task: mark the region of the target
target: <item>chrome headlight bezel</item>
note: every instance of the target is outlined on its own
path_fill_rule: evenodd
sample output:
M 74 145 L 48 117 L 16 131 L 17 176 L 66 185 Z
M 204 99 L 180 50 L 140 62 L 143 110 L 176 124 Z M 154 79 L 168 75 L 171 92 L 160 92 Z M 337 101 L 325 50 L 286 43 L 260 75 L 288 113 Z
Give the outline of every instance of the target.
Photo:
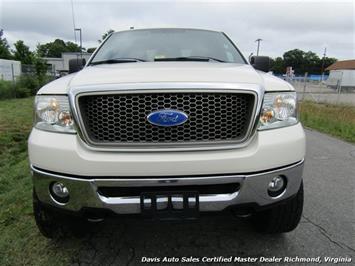
M 299 122 L 298 115 L 298 111 L 297 96 L 295 91 L 286 91 L 284 92 L 266 92 L 264 95 L 263 103 L 261 108 L 259 120 L 258 130 L 265 130 L 278 128 L 295 125 Z
M 62 133 L 76 134 L 75 123 L 71 111 L 69 100 L 67 95 L 38 95 L 35 97 L 34 112 L 34 122 L 33 126 L 38 129 L 48 131 Z

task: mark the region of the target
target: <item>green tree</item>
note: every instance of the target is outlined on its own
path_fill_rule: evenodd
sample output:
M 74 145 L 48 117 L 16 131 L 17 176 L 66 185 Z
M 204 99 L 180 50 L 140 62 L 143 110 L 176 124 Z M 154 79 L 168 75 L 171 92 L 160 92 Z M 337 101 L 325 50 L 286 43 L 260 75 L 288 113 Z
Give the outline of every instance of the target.
M 322 59 L 315 53 L 311 51 L 306 52 L 298 49 L 294 49 L 284 53 L 283 58 L 284 63 L 285 67 L 290 66 L 292 66 L 295 71 L 296 74 L 304 74 L 306 71 L 310 74 L 321 74 L 322 63 Z M 331 59 L 330 60 L 326 58 L 325 61 L 325 67 L 336 61 L 335 57 Z
M 310 74 L 320 74 L 320 67 L 318 66 L 322 65 L 319 63 L 321 62 L 319 56 L 313 52 L 309 51 L 305 53 L 304 52 L 303 62 L 300 71 L 304 73 L 307 72 Z
M 109 29 L 108 31 L 103 34 L 101 40 L 98 40 L 99 44 L 100 43 L 104 40 L 107 39 L 105 38 L 114 32 L 114 30 L 113 29 Z
M 279 57 L 275 58 L 272 62 L 272 66 L 271 70 L 276 74 L 280 74 L 285 73 L 286 67 L 291 66 L 294 70 L 296 74 L 304 74 L 306 71 L 310 74 L 321 74 L 322 70 L 323 59 L 321 58 L 315 53 L 311 51 L 306 52 L 299 49 L 294 49 L 288 51 L 284 53 L 283 58 Z M 336 58 L 332 58 L 324 57 L 324 69 L 338 60 Z
M 274 59 L 272 63 L 272 68 L 270 69 L 274 72 L 272 73 L 279 74 L 284 74 L 286 72 L 286 68 L 284 64 L 283 58 L 279 57 L 278 57 Z
M 300 74 L 303 72 L 303 68 L 304 58 L 305 52 L 299 49 L 294 49 L 288 51 L 283 54 L 283 60 L 286 67 L 290 66 L 294 69 L 296 74 Z
M 91 47 L 93 48 L 88 48 L 87 51 L 89 53 L 93 53 L 96 49 L 96 47 Z
M 6 39 L 7 38 L 3 38 L 3 29 L 0 29 L 0 58 L 3 59 L 12 59 L 12 54 L 11 56 L 10 48 Z
M 22 64 L 33 64 L 34 59 L 34 55 L 33 54 L 30 50 L 28 46 L 26 46 L 22 40 L 18 40 L 14 45 L 15 46 L 15 50 L 13 50 L 14 58 L 16 60 L 21 61 Z
M 80 52 L 80 47 L 76 44 L 72 42 L 66 42 L 60 39 L 56 39 L 55 41 L 44 44 L 38 44 L 37 47 L 37 54 L 41 57 L 61 57 L 62 52 Z
M 67 43 L 66 41 L 67 52 L 80 52 L 81 50 L 80 51 L 80 46 L 79 46 L 75 43 L 68 41 Z M 82 49 L 85 50 L 84 46 Z
M 36 69 L 36 73 L 39 78 L 39 79 L 44 76 L 46 75 L 48 67 L 46 63 L 46 61 L 41 58 L 37 56 L 34 59 L 34 64 Z
M 336 62 L 337 60 L 338 59 L 334 58 L 325 57 L 324 60 L 324 67 L 323 71 L 324 70 L 329 66 Z M 323 63 L 323 58 L 320 62 L 321 66 Z

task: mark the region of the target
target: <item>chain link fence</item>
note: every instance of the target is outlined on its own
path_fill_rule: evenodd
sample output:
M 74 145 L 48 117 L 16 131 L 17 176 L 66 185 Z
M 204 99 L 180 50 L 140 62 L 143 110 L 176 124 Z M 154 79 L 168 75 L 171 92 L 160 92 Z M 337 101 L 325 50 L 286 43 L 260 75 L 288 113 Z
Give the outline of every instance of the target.
M 45 74 L 38 75 L 36 70 L 36 66 L 30 65 L 21 64 L 17 61 L 5 60 L 6 64 L 0 65 L 2 66 L 0 76 L 0 100 L 6 99 L 17 98 L 22 98 L 30 96 L 36 94 L 39 88 L 56 78 L 50 66 L 49 65 Z
M 288 82 L 294 86 L 298 94 L 299 101 L 312 101 L 318 103 L 327 103 L 337 105 L 351 105 L 355 106 L 355 87 L 347 86 L 342 86 L 342 77 L 340 76 L 337 78 L 330 80 L 328 79 L 322 80 L 322 78 L 316 79 L 310 78 L 306 73 L 304 76 L 300 76 L 291 78 L 285 78 Z

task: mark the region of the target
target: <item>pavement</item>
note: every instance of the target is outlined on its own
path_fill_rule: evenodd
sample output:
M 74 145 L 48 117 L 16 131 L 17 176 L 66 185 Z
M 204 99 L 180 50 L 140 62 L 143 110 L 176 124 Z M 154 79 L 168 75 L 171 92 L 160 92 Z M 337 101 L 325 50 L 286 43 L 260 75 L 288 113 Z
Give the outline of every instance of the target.
M 354 225 L 355 213 L 355 146 L 342 141 L 314 131 L 307 130 L 307 152 L 304 176 L 305 202 L 303 216 L 300 224 L 293 232 L 279 235 L 267 235 L 255 232 L 248 222 L 227 213 L 204 217 L 192 222 L 163 222 L 155 223 L 132 218 L 114 219 L 106 220 L 92 233 L 82 241 L 76 256 L 72 260 L 72 265 L 140 265 L 143 257 L 153 260 L 162 259 L 167 256 L 172 260 L 179 258 L 180 262 L 171 265 L 189 265 L 181 262 L 182 257 L 198 259 L 205 257 L 240 257 L 246 259 L 250 257 L 281 257 L 301 258 L 308 257 L 320 257 L 322 265 L 334 263 L 324 263 L 325 257 L 353 259 L 345 265 L 354 265 L 355 255 L 355 230 Z M 216 261 L 207 265 L 224 265 Z M 56 243 L 58 248 L 66 243 Z M 272 265 L 283 265 L 286 263 L 280 262 Z M 293 263 L 293 265 L 303 265 L 306 263 Z M 265 264 L 260 261 L 252 265 Z M 202 265 L 201 261 L 192 265 Z

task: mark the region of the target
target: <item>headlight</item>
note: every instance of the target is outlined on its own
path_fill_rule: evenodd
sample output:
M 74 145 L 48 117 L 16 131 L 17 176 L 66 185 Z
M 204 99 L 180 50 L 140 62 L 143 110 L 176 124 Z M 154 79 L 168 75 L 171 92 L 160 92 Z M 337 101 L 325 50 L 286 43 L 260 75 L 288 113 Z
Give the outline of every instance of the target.
M 297 101 L 296 92 L 279 92 L 277 93 L 265 93 L 264 100 L 260 116 L 259 125 L 259 130 L 275 128 L 288 126 L 296 124 L 298 122 L 297 111 Z
M 35 101 L 35 112 L 34 125 L 36 128 L 51 131 L 67 133 L 75 133 L 74 124 L 69 105 L 68 96 L 47 95 L 45 96 L 36 96 Z

